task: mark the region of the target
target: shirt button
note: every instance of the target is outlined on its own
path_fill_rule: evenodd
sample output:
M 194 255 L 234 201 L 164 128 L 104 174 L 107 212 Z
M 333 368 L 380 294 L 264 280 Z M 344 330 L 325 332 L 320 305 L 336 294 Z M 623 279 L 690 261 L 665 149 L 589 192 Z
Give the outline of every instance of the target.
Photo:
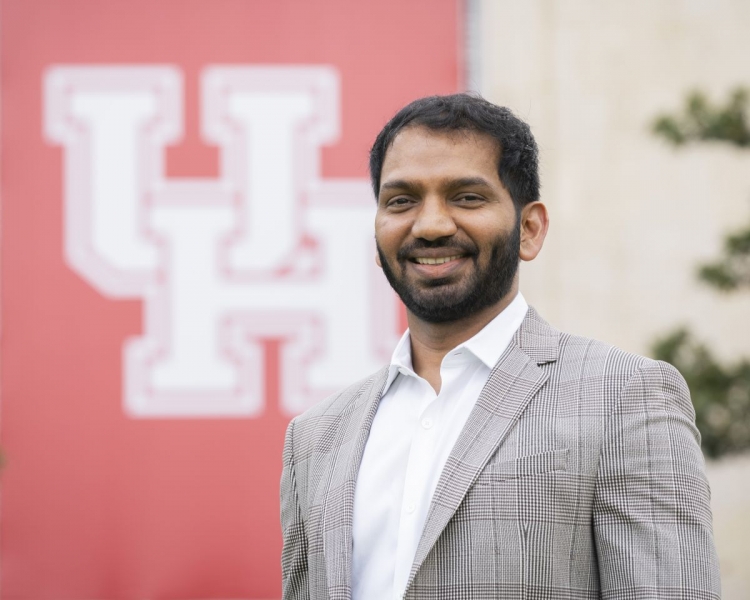
M 425 429 L 429 429 L 433 426 L 433 422 L 431 418 L 426 418 L 421 421 L 421 426 Z
M 406 505 L 406 512 L 410 514 L 414 512 L 416 508 L 416 507 L 415 503 L 411 502 Z

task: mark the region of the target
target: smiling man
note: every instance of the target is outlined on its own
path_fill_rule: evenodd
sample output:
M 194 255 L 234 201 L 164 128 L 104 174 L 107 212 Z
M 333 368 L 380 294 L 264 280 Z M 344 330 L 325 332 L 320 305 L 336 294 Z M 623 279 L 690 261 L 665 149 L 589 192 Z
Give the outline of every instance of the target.
M 541 250 L 548 227 L 547 210 L 539 200 L 536 144 L 527 125 L 506 109 L 468 94 L 419 99 L 401 110 L 380 132 L 371 151 L 370 172 L 378 204 L 375 225 L 378 263 L 407 308 L 409 328 L 394 351 L 390 365 L 321 403 L 289 424 L 285 446 L 281 493 L 283 598 L 423 599 L 558 598 L 578 599 L 719 598 L 718 564 L 712 539 L 709 495 L 691 401 L 683 379 L 671 366 L 624 352 L 604 343 L 563 333 L 546 323 L 519 294 L 518 261 L 534 259 Z

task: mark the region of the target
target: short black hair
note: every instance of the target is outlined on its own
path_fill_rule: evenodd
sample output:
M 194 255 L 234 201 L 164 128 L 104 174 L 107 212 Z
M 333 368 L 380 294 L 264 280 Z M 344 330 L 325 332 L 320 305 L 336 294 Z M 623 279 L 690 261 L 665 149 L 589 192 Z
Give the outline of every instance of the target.
M 412 102 L 400 110 L 384 127 L 378 135 L 370 152 L 369 166 L 372 185 L 376 199 L 379 193 L 382 166 L 387 152 L 395 137 L 405 128 L 412 126 L 422 126 L 431 130 L 452 132 L 469 131 L 488 135 L 498 142 L 500 153 L 498 172 L 499 178 L 510 194 L 517 208 L 539 200 L 538 148 L 528 125 L 513 114 L 510 109 L 493 104 L 479 96 L 465 93 L 425 97 Z

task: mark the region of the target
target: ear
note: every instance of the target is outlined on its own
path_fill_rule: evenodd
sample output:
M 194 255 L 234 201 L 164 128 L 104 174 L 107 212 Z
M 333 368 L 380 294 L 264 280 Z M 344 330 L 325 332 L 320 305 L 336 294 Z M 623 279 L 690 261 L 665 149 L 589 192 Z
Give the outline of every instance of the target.
M 525 261 L 531 261 L 538 255 L 541 250 L 548 230 L 549 222 L 548 212 L 544 204 L 540 202 L 533 202 L 523 207 L 521 214 L 521 236 L 519 257 Z
M 382 265 L 379 254 L 376 250 L 375 255 L 375 259 L 376 265 L 382 269 Z

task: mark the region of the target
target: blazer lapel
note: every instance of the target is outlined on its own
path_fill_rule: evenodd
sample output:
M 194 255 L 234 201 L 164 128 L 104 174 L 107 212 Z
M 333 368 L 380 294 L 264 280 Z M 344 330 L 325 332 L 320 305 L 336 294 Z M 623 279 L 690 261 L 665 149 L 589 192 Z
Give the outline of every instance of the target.
M 511 343 L 497 363 L 479 397 L 448 458 L 436 488 L 411 570 L 407 589 L 409 588 L 423 562 L 481 471 L 517 421 L 531 399 L 546 381 L 548 376 L 538 365 L 557 360 L 559 333 L 542 320 L 532 307 L 527 315 Z
M 329 599 L 348 600 L 351 596 L 352 537 L 354 494 L 358 472 L 365 446 L 388 374 L 388 368 L 384 368 L 376 374 L 369 388 L 353 401 L 347 414 L 343 416 L 336 433 L 338 437 L 329 460 L 331 466 L 328 472 L 327 481 L 320 482 L 327 487 L 323 509 L 323 551 L 325 559 Z

